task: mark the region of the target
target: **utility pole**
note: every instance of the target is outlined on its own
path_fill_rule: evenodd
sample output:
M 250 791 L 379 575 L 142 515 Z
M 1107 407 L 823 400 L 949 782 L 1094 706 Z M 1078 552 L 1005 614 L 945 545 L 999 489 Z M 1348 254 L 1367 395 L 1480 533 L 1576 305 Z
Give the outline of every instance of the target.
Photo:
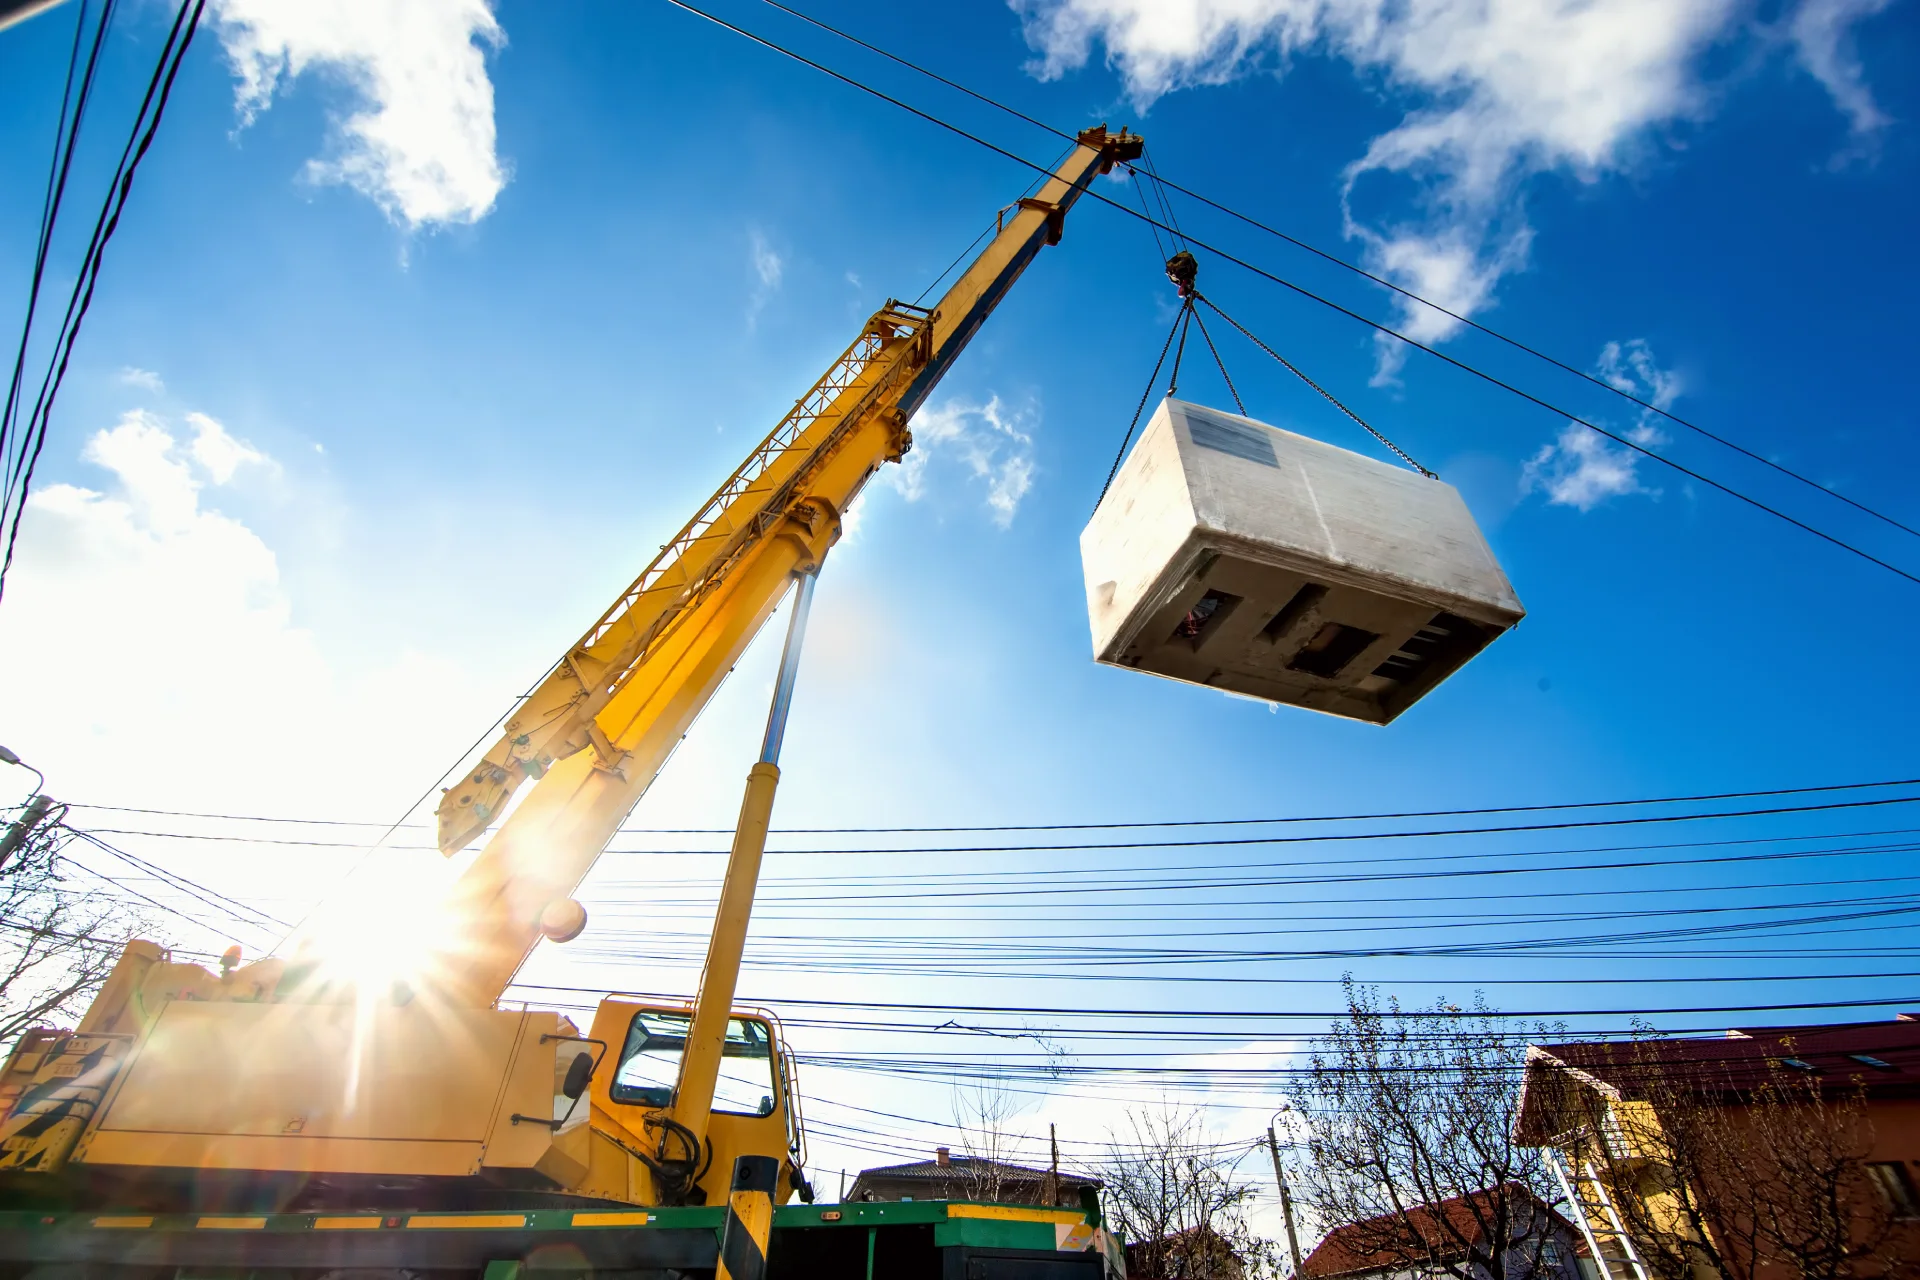
M 1046 1204 L 1050 1206 L 1057 1204 L 1059 1200 L 1059 1161 L 1056 1126 L 1050 1122 L 1049 1127 L 1050 1153 L 1051 1151 L 1050 1169 L 1043 1197 Z
M 1292 1276 L 1297 1280 L 1301 1277 L 1302 1261 L 1297 1236 L 1289 1188 L 1284 1173 L 1276 1136 L 1273 1128 L 1270 1124 L 1267 1129 L 1267 1140 L 1272 1158 L 1292 1263 Z
M 0 835 L 0 871 L 4 871 L 8 862 L 21 848 L 39 825 L 44 821 L 55 802 L 50 796 L 43 793 L 34 795 L 27 803 L 19 817 L 9 825 L 4 835 Z

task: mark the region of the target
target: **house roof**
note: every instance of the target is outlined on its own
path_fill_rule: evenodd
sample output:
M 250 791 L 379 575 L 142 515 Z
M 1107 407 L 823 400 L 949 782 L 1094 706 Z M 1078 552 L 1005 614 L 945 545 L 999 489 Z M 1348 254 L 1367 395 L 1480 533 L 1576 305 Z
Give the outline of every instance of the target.
M 1481 1234 L 1475 1203 L 1483 1212 L 1492 1207 L 1492 1198 L 1501 1193 L 1525 1197 L 1546 1213 L 1551 1221 L 1572 1233 L 1572 1224 L 1522 1186 L 1512 1183 L 1503 1188 L 1490 1189 L 1428 1205 L 1416 1206 L 1406 1212 L 1405 1230 L 1444 1257 L 1461 1255 L 1465 1252 L 1454 1239 L 1455 1233 L 1477 1242 Z M 1377 1242 L 1382 1229 L 1392 1230 L 1399 1215 L 1389 1214 L 1340 1227 L 1329 1233 L 1301 1264 L 1302 1280 L 1318 1280 L 1379 1270 L 1394 1265 L 1394 1260 L 1370 1246 L 1369 1240 Z
M 947 1163 L 931 1160 L 868 1168 L 860 1172 L 859 1179 L 891 1178 L 942 1182 L 975 1179 L 986 1175 L 1016 1181 L 1040 1181 L 1049 1176 L 1049 1170 L 953 1154 Z M 1063 1170 L 1058 1174 L 1062 1184 L 1100 1188 L 1105 1184 L 1098 1178 Z
M 1641 1082 L 1650 1070 L 1657 1069 L 1663 1079 L 1688 1081 L 1701 1093 L 1732 1102 L 1759 1085 L 1779 1079 L 1782 1069 L 1812 1082 L 1831 1082 L 1878 1097 L 1920 1093 L 1920 1012 L 1885 1021 L 1841 1024 L 1731 1029 L 1722 1036 L 1539 1045 L 1531 1048 L 1519 1122 L 1520 1131 L 1531 1141 L 1545 1141 L 1554 1126 L 1535 1078 L 1542 1069 L 1569 1069 L 1612 1094 L 1630 1098 L 1645 1096 Z

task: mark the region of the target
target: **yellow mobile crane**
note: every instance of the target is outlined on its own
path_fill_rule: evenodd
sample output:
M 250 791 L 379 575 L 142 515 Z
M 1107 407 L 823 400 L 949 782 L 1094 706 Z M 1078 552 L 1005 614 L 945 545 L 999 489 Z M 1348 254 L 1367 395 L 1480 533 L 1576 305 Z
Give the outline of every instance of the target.
M 778 775 L 776 762 L 813 578 L 840 532 L 843 513 L 876 471 L 910 449 L 909 420 L 1041 247 L 1059 242 L 1066 213 L 1096 176 L 1141 154 L 1138 136 L 1090 128 L 1036 193 L 1001 211 L 997 234 L 931 310 L 891 300 L 648 567 L 509 714 L 501 735 L 438 805 L 439 848 L 449 856 L 493 832 L 452 889 L 446 927 L 416 979 L 377 990 L 335 974 L 314 947 L 241 965 L 233 952 L 217 971 L 174 961 L 152 942 L 132 942 L 75 1031 L 30 1031 L 0 1073 L 0 1181 L 7 1208 L 45 1210 L 38 1227 L 0 1212 L 0 1271 L 66 1258 L 103 1266 L 135 1260 L 330 1269 L 388 1265 L 403 1254 L 336 1245 L 436 1221 L 453 1234 L 508 1230 L 564 1208 L 566 1257 L 597 1257 L 568 1231 L 651 1225 L 726 1199 L 738 1157 L 777 1161 L 771 1199 L 805 1198 L 804 1145 L 791 1061 L 773 1016 L 732 1005 Z M 794 584 L 798 591 L 765 744 L 751 769 L 699 990 L 689 1006 L 609 996 L 584 1034 L 560 1013 L 500 1008 L 501 996 L 539 940 L 570 941 L 586 924 L 575 890 L 735 662 Z M 123 1251 L 118 1243 L 175 1225 L 190 1243 L 284 1226 L 304 1214 L 310 1247 L 282 1244 L 279 1252 Z M 624 1266 L 698 1265 L 705 1225 L 664 1253 L 620 1254 Z M 414 1256 L 413 1268 L 467 1267 L 459 1251 Z M 481 1227 L 452 1211 L 509 1210 Z M 870 1268 L 893 1245 L 868 1237 Z

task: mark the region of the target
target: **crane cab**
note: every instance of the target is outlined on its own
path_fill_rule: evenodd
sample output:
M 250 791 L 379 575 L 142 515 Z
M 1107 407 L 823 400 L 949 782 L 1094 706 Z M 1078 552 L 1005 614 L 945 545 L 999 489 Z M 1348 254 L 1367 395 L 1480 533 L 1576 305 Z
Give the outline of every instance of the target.
M 726 1200 L 728 1180 L 738 1155 L 762 1155 L 777 1158 L 782 1166 L 775 1201 L 783 1202 L 796 1193 L 811 1199 L 803 1174 L 804 1148 L 790 1058 L 776 1019 L 769 1012 L 735 1010 L 729 1020 L 706 1142 L 695 1152 L 686 1131 L 672 1121 L 670 1113 L 693 1011 L 691 1005 L 613 995 L 600 1003 L 589 1038 L 611 1060 L 611 1069 L 595 1069 L 590 1093 L 596 1142 L 586 1182 L 575 1193 L 640 1204 L 721 1203 Z

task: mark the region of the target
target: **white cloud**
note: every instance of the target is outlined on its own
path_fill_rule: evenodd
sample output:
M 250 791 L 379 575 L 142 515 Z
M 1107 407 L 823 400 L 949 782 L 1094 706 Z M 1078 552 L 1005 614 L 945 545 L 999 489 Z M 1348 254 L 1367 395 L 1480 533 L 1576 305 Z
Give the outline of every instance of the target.
M 1866 81 L 1851 34 L 1853 25 L 1888 8 L 1892 0 L 1804 0 L 1789 21 L 1788 29 L 1800 62 L 1829 92 L 1838 108 L 1846 115 L 1855 136 L 1870 134 L 1887 126 L 1891 121 L 1876 103 Z
M 1643 456 L 1626 446 L 1614 444 L 1590 428 L 1570 421 L 1552 443 L 1543 446 L 1522 468 L 1521 492 L 1544 492 L 1549 503 L 1589 511 L 1609 498 L 1638 494 L 1658 497 L 1660 491 L 1644 486 L 1637 471 Z M 1660 368 L 1646 342 L 1636 339 L 1625 343 L 1609 342 L 1602 350 L 1594 370 L 1604 381 L 1663 410 L 1669 408 L 1683 389 L 1675 372 Z M 1654 411 L 1642 409 L 1636 421 L 1623 432 L 1626 438 L 1648 449 L 1666 442 Z
M 238 468 L 246 464 L 275 470 L 278 465 L 246 441 L 231 436 L 217 420 L 199 412 L 189 412 L 184 416 L 196 432 L 189 448 L 192 457 L 208 474 L 214 485 L 229 484 Z
M 750 234 L 750 248 L 752 265 L 762 287 L 769 290 L 778 288 L 781 282 L 784 264 L 780 255 L 774 251 L 763 233 L 755 228 Z
M 135 387 L 156 394 L 164 393 L 165 389 L 163 379 L 155 372 L 131 366 L 124 366 L 117 375 L 118 381 L 124 385 Z
M 402 725 L 375 778 L 358 769 L 349 809 L 382 813 L 411 798 L 421 778 L 434 776 L 460 746 L 436 726 L 471 720 L 468 690 L 445 663 L 411 655 L 343 680 L 296 617 L 274 550 L 245 522 L 219 509 L 215 502 L 247 500 L 250 480 L 272 476 L 276 462 L 204 415 L 190 415 L 191 435 L 151 412 L 135 410 L 88 438 L 81 457 L 105 475 L 98 488 L 56 483 L 37 490 L 29 501 L 0 619 L 0 697 L 12 739 L 33 744 L 34 759 L 75 798 L 137 804 L 175 798 L 177 808 L 228 806 L 245 795 L 249 811 L 326 809 L 340 762 L 364 754 L 368 724 Z M 85 695 L 77 700 L 72 681 L 47 678 L 57 671 L 84 672 Z
M 760 229 L 754 228 L 749 231 L 749 263 L 756 281 L 750 293 L 747 311 L 747 322 L 750 329 L 756 324 L 759 315 L 771 297 L 780 288 L 784 270 L 784 260 Z
M 986 503 L 999 527 L 1009 527 L 1035 475 L 1031 431 L 1035 414 L 1031 408 L 1015 412 L 1006 409 L 997 395 L 982 406 L 952 399 L 922 408 L 910 423 L 914 444 L 899 466 L 883 473 L 908 501 L 918 501 L 927 491 L 930 470 L 950 458 L 961 464 L 972 478 L 986 484 Z
M 496 153 L 493 89 L 485 64 L 485 47 L 499 47 L 505 37 L 486 0 L 217 0 L 218 30 L 239 82 L 235 94 L 244 125 L 268 107 L 281 86 L 312 68 L 330 71 L 352 88 L 357 109 L 335 122 L 327 157 L 310 161 L 307 174 L 316 181 L 345 183 L 375 201 L 390 217 L 408 227 L 475 222 L 491 209 L 506 180 Z
M 1695 64 L 1707 47 L 1736 35 L 1747 8 L 1738 0 L 1156 0 L 1010 0 L 1038 57 L 1032 69 L 1048 78 L 1085 64 L 1099 44 L 1140 108 L 1181 88 L 1224 82 L 1313 52 L 1335 57 L 1414 105 L 1347 168 L 1343 194 L 1349 234 L 1363 242 L 1370 267 L 1463 316 L 1491 305 L 1499 279 L 1525 265 L 1531 234 L 1524 210 L 1525 186 L 1537 174 L 1562 170 L 1585 182 L 1627 167 L 1654 128 L 1703 115 L 1707 101 Z M 1888 0 L 1805 0 L 1792 19 L 1802 56 L 1858 125 L 1877 118 L 1843 39 L 1849 24 L 1883 6 Z M 1424 342 L 1444 340 L 1459 328 L 1458 321 L 1401 299 L 1399 325 Z M 1381 188 L 1413 196 L 1407 216 L 1383 219 L 1367 215 Z M 1382 347 L 1381 376 L 1392 377 L 1400 357 L 1394 344 Z

